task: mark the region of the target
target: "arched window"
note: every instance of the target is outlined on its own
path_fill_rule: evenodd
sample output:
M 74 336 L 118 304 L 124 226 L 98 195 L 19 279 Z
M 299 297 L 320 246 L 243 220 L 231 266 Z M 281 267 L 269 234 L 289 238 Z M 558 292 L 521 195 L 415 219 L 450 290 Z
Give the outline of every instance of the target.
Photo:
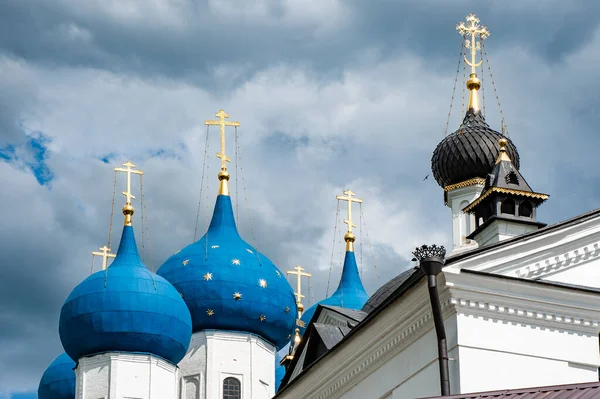
M 507 198 L 502 202 L 501 207 L 501 212 L 502 214 L 506 214 L 515 215 L 515 203 L 513 199 L 509 198 Z
M 528 218 L 532 217 L 533 209 L 531 204 L 529 201 L 523 200 L 519 206 L 519 216 L 528 217 Z
M 241 399 L 241 386 L 240 382 L 237 378 L 229 377 L 223 380 L 223 399 Z

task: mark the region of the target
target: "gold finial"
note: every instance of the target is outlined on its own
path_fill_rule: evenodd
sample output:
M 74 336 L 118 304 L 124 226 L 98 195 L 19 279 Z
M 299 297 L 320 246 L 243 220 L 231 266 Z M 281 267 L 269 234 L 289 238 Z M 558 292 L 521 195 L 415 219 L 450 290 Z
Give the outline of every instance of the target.
M 460 22 L 456 27 L 460 35 L 465 38 L 465 47 L 470 49 L 471 60 L 468 60 L 466 54 L 464 57 L 465 63 L 471 67 L 471 74 L 466 84 L 470 93 L 468 109 L 473 108 L 474 111 L 479 111 L 479 101 L 477 91 L 481 88 L 481 83 L 476 74 L 476 68 L 482 64 L 483 60 L 476 61 L 477 56 L 476 52 L 481 50 L 481 41 L 487 38 L 491 34 L 484 25 L 479 25 L 480 20 L 473 14 L 471 14 L 466 17 L 467 24 L 464 22 Z M 477 38 L 481 39 L 477 42 Z
M 300 319 L 303 313 L 304 307 L 301 301 L 305 297 L 301 292 L 301 280 L 302 276 L 311 278 L 311 273 L 304 272 L 305 269 L 300 266 L 296 266 L 291 270 L 286 271 L 287 274 L 296 275 L 297 277 L 297 292 L 294 293 L 296 297 L 296 302 L 298 310 L 298 319 Z
M 101 256 L 102 258 L 102 270 L 106 270 L 107 266 L 107 262 L 108 258 L 115 258 L 117 254 L 113 254 L 109 252 L 112 250 L 106 246 L 104 246 L 99 248 L 99 252 L 97 251 L 93 251 L 92 254 L 94 256 Z
M 143 171 L 134 169 L 136 165 L 135 165 L 129 161 L 123 164 L 124 168 L 116 167 L 113 169 L 117 172 L 122 172 L 126 173 L 127 190 L 121 193 L 126 197 L 126 203 L 122 210 L 125 217 L 125 226 L 132 226 L 132 216 L 134 212 L 134 209 L 131 203 L 131 199 L 135 199 L 135 196 L 131 192 L 131 174 L 143 175 Z
M 511 160 L 506 150 L 506 146 L 508 145 L 508 140 L 505 138 L 501 138 L 498 142 L 500 146 L 500 152 L 497 158 L 496 163 L 496 164 L 502 161 L 507 161 L 511 162 Z
M 352 222 L 352 202 L 360 203 L 364 202 L 357 198 L 353 198 L 356 194 L 350 190 L 347 190 L 342 193 L 346 196 L 335 196 L 339 200 L 348 201 L 348 219 L 343 222 L 348 225 L 348 231 L 345 235 L 344 238 L 346 242 L 346 252 L 354 252 L 354 245 L 355 237 L 352 232 L 352 228 L 357 226 Z
M 240 126 L 240 122 L 233 122 L 225 121 L 225 118 L 229 118 L 229 116 L 222 108 L 216 115 L 220 120 L 206 120 L 204 124 L 208 126 L 212 125 L 216 125 L 220 126 L 221 152 L 216 154 L 217 157 L 221 159 L 221 170 L 219 173 L 218 177 L 220 181 L 219 195 L 229 195 L 228 182 L 230 175 L 227 171 L 227 167 L 226 163 L 230 162 L 230 158 L 226 156 L 225 130 L 225 126 L 232 126 L 236 127 Z

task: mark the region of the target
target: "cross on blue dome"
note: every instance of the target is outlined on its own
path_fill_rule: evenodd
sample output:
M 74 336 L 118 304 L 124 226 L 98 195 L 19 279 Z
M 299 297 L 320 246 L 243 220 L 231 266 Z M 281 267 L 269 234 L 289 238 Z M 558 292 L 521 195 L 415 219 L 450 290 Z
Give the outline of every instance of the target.
M 300 332 L 302 336 L 306 328 L 313 316 L 319 304 L 335 306 L 355 310 L 360 310 L 369 298 L 364 288 L 359 274 L 354 251 L 354 245 L 355 237 L 352 232 L 352 228 L 357 226 L 352 222 L 352 203 L 362 203 L 361 199 L 355 198 L 355 194 L 350 190 L 345 190 L 342 196 L 335 196 L 339 200 L 347 201 L 348 209 L 348 216 L 344 223 L 348 225 L 348 230 L 344 237 L 346 244 L 346 251 L 341 279 L 337 290 L 329 297 L 317 303 L 303 313 L 301 319 L 303 326 L 300 327 Z
M 142 352 L 154 354 L 176 364 L 184 357 L 191 339 L 191 320 L 189 312 L 179 293 L 169 282 L 148 270 L 139 257 L 132 226 L 124 226 L 123 232 L 116 258 L 106 270 L 97 272 L 89 276 L 73 290 L 62 307 L 59 327 L 60 337 L 64 348 L 71 358 L 78 359 L 84 356 L 105 352 L 121 351 L 126 352 Z
M 38 399 L 75 399 L 75 390 L 76 378 L 74 370 L 76 364 L 65 352 L 56 358 L 45 371 L 40 381 L 38 388 Z
M 210 225 L 204 236 L 169 258 L 156 272 L 173 284 L 181 294 L 191 313 L 194 332 L 208 329 L 241 331 L 255 333 L 280 348 L 286 345 L 293 331 L 297 314 L 297 309 L 293 290 L 284 275 L 271 261 L 242 239 L 237 231 L 230 195 L 218 195 Z

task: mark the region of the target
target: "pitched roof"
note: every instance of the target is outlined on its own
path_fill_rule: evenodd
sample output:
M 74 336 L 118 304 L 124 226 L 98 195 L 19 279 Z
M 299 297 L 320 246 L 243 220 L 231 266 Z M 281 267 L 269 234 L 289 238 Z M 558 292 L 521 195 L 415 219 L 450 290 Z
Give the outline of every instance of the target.
M 486 197 L 495 192 L 528 197 L 534 200 L 535 206 L 539 205 L 549 197 L 548 195 L 534 192 L 519 171 L 513 164 L 507 153 L 505 146 L 508 142 L 503 139 L 500 145 L 500 154 L 493 169 L 487 176 L 484 187 L 479 197 L 463 209 L 464 212 L 474 212 L 477 207 Z
M 503 390 L 464 394 L 431 397 L 422 399 L 444 398 L 445 399 L 502 399 L 500 398 L 512 399 L 588 399 L 600 397 L 600 382 L 593 382 L 591 383 L 580 383 L 576 384 L 552 386 L 518 389 Z

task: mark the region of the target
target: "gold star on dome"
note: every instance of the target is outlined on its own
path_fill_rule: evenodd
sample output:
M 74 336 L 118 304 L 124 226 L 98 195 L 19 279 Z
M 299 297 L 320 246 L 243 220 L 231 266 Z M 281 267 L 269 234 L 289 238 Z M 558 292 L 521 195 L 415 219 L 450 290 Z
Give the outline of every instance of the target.
M 177 250 L 179 251 L 175 252 L 175 255 L 180 253 L 181 251 L 182 250 Z
M 212 316 L 214 315 L 214 311 L 211 309 L 207 309 L 206 313 L 207 313 L 208 316 Z
M 281 273 L 278 271 L 276 271 L 277 276 L 280 277 L 281 277 Z
M 290 308 L 287 306 L 286 305 L 285 312 L 288 313 L 290 312 Z
M 292 338 L 291 337 L 291 334 L 289 334 L 287 338 L 288 339 Z
M 182 264 L 184 266 L 185 266 L 189 263 L 189 259 L 187 259 L 183 261 Z
M 213 274 L 209 272 L 207 273 L 203 276 L 205 281 L 209 281 L 212 280 L 213 275 L 211 275 Z
M 181 298 L 183 298 L 183 293 L 180 293 Z
M 211 248 L 214 249 L 219 248 L 219 245 L 212 245 Z
M 238 292 L 236 292 L 233 294 L 233 298 L 237 301 L 238 301 L 242 298 L 242 294 Z
M 259 318 L 261 322 L 265 321 L 266 319 L 266 315 L 262 315 L 262 313 Z
M 259 284 L 262 288 L 266 288 L 267 287 L 267 283 L 266 280 L 262 279 L 259 280 Z
M 240 265 L 241 263 L 239 259 L 234 259 L 236 258 L 232 259 L 232 264 L 236 265 Z
M 252 250 L 248 249 L 246 249 L 246 251 L 252 254 L 254 253 Z

